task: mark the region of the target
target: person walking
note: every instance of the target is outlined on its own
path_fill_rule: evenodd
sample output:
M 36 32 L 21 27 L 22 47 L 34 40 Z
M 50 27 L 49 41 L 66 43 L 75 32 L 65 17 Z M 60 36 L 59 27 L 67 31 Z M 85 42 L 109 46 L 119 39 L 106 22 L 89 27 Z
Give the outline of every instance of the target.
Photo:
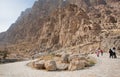
M 116 48 L 114 46 L 112 50 L 113 52 L 113 57 L 116 58 L 117 58 L 116 53 Z
M 117 58 L 116 53 L 116 48 L 114 47 L 110 49 L 109 50 L 109 55 L 110 53 L 109 57 L 112 58 Z
M 100 48 L 98 48 L 96 52 L 98 58 L 99 56 L 100 52 L 102 57 L 103 55 L 103 50 Z
M 99 48 L 99 50 L 101 54 L 102 57 L 103 55 L 103 50 Z
M 99 47 L 96 51 L 96 54 L 98 58 L 100 53 L 100 48 Z
M 113 53 L 112 49 L 109 49 L 109 57 L 112 58 L 113 58 Z

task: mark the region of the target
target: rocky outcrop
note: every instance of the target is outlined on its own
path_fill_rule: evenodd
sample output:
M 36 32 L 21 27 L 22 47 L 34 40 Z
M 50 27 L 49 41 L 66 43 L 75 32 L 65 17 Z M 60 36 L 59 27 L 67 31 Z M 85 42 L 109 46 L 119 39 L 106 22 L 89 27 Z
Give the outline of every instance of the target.
M 109 39 L 108 36 L 112 36 L 112 31 L 120 28 L 119 26 L 120 22 L 120 17 L 119 4 L 120 4 L 119 0 L 112 1 L 106 0 L 75 0 L 77 1 L 71 0 L 58 0 L 60 1 L 54 0 L 40 0 L 36 1 L 32 8 L 27 9 L 26 11 L 21 13 L 21 15 L 16 22 L 12 24 L 10 28 L 5 32 L 0 34 L 0 45 L 4 45 L 6 44 L 9 51 L 10 51 L 18 56 L 25 57 L 30 57 L 30 56 L 40 52 L 50 52 L 66 48 L 72 49 L 72 46 L 76 52 L 81 52 L 79 53 L 86 52 L 93 52 L 97 47 L 102 46 L 106 47 L 106 45 L 100 45 L 104 43 L 101 42 L 105 40 L 105 39 Z M 115 31 L 115 37 L 119 34 Z M 111 5 L 108 3 L 112 3 Z
M 30 66 L 30 62 L 29 65 L 30 67 L 35 68 L 38 70 L 42 70 L 53 71 L 67 71 L 65 70 L 70 71 L 72 71 L 84 69 L 84 68 L 93 66 L 96 62 L 96 59 L 92 57 L 88 56 L 83 56 L 81 57 L 82 54 L 77 54 L 79 55 L 73 54 L 74 56 L 74 58 L 68 62 L 68 61 L 63 62 L 63 59 L 60 59 L 64 57 L 60 56 L 62 57 L 56 56 L 54 54 L 53 58 L 49 58 L 49 60 L 47 59 L 45 59 L 49 56 L 47 55 L 45 55 L 43 59 L 42 55 L 41 58 L 40 56 L 38 60 L 34 61 L 31 63 L 33 66 Z M 66 52 L 66 54 L 63 50 L 64 54 L 62 55 L 66 55 L 68 58 L 67 54 L 68 55 L 69 52 Z M 71 57 L 72 55 L 69 54 Z M 56 54 L 58 53 L 53 53 Z M 49 55 L 50 56 L 50 53 Z
M 54 14 L 45 19 L 45 23 L 41 23 L 44 25 L 39 26 L 38 22 L 39 24 L 40 22 L 36 20 L 35 19 L 36 25 L 36 26 L 34 25 L 35 28 L 33 28 L 33 25 L 29 24 L 32 26 L 28 28 L 30 29 L 26 29 L 29 27 L 22 27 L 23 26 L 22 24 L 24 23 L 21 23 L 22 26 L 20 26 L 21 28 L 18 28 L 19 26 L 15 26 L 13 32 L 8 32 L 13 34 L 7 34 L 9 35 L 5 37 L 7 38 L 10 37 L 9 40 L 10 41 L 16 44 L 20 44 L 20 46 L 23 41 L 24 43 L 24 46 L 23 46 L 15 47 L 20 49 L 17 50 L 21 50 L 21 49 L 29 52 L 29 50 L 32 50 L 28 48 L 33 48 L 39 50 L 39 52 L 43 51 L 42 52 L 50 50 L 53 51 L 59 49 L 63 47 L 68 47 L 77 45 L 83 42 L 87 42 L 90 41 L 86 39 L 90 38 L 89 35 L 85 35 L 89 32 L 92 34 L 89 29 L 94 28 L 94 25 L 93 28 L 91 23 L 91 27 L 89 26 L 90 24 L 89 18 L 85 12 L 81 9 L 76 6 L 77 5 L 69 5 L 64 8 L 66 9 L 59 9 L 52 13 Z M 26 46 L 29 44 L 31 45 L 34 44 L 34 48 L 33 46 L 26 47 L 24 50 L 24 47 L 25 45 Z M 61 10 L 60 16 L 61 14 L 61 20 L 59 17 L 59 10 Z M 19 24 L 17 23 L 16 23 L 12 25 L 14 26 L 15 24 Z M 82 25 L 83 25 L 85 26 L 83 27 Z M 81 24 L 82 23 L 83 21 L 83 24 Z M 18 30 L 19 29 L 21 30 Z M 9 36 L 10 35 L 12 36 Z M 84 41 L 85 40 L 87 41 Z

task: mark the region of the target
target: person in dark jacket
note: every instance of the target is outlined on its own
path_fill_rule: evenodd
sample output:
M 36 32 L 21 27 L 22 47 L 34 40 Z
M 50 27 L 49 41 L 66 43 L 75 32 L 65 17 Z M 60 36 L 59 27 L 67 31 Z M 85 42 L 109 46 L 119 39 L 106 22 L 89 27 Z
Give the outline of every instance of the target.
M 114 46 L 111 50 L 110 48 L 109 51 L 110 56 L 108 57 L 113 58 L 117 58 L 116 53 L 116 48 Z
M 113 52 L 113 57 L 116 58 L 117 58 L 116 53 L 116 48 L 114 46 L 112 50 Z
M 109 57 L 112 58 L 113 58 L 113 53 L 112 49 L 109 49 Z

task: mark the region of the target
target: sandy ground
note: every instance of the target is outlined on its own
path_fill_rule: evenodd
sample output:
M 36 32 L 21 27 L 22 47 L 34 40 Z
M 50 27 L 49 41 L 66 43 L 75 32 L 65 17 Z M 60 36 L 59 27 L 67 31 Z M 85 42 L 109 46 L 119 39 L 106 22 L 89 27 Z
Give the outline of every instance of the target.
M 58 71 L 50 72 L 38 70 L 36 70 L 26 66 L 27 63 L 31 61 L 18 62 L 14 63 L 4 64 L 0 65 L 0 77 L 120 77 L 120 58 L 114 59 L 110 59 L 108 54 L 104 54 L 103 56 L 97 57 L 95 56 L 97 55 L 91 55 L 94 56 L 97 60 L 97 64 L 94 66 L 83 70 L 73 71 Z

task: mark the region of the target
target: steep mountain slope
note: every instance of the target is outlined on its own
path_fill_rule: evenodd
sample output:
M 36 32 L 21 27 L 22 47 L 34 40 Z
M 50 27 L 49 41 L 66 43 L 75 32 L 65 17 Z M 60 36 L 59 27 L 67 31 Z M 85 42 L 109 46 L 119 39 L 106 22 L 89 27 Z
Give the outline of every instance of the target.
M 108 50 L 108 48 L 115 45 L 119 49 L 118 40 L 115 44 L 108 46 L 110 41 L 117 41 L 110 36 L 114 36 L 115 38 L 120 36 L 119 34 L 120 20 L 120 1 L 118 0 L 115 1 L 101 0 L 58 0 L 60 1 L 54 0 L 39 0 L 37 1 L 36 1 L 32 8 L 26 9 L 26 11 L 21 13 L 21 15 L 17 20 L 16 22 L 12 24 L 10 28 L 5 32 L 0 34 L 0 44 L 3 45 L 7 46 L 8 50 L 12 53 L 14 53 L 21 56 L 27 57 L 34 54 L 34 53 L 43 52 L 49 52 L 61 49 L 62 48 L 68 48 L 69 46 L 70 50 L 72 47 L 76 50 L 71 50 L 73 51 L 85 52 L 94 51 L 97 47 L 101 46 L 105 49 Z M 25 55 L 26 54 L 27 54 L 29 55 Z

